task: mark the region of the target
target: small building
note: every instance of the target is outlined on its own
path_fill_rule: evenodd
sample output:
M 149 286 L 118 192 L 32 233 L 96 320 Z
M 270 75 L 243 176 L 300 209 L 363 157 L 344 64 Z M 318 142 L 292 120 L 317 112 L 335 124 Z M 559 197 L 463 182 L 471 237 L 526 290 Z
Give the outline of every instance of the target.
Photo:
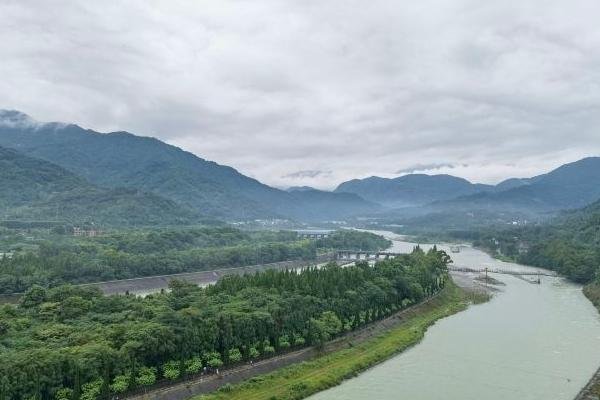
M 297 235 L 299 238 L 316 239 L 326 238 L 333 232 L 335 231 L 331 230 L 296 230 Z
M 73 236 L 82 237 L 96 237 L 101 235 L 103 232 L 94 228 L 87 229 L 83 229 L 79 227 L 73 227 Z

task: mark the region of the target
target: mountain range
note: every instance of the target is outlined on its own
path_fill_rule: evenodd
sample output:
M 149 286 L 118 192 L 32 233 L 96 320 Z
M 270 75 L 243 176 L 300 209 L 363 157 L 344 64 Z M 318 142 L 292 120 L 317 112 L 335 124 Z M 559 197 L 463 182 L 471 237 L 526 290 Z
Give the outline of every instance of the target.
M 285 190 L 270 187 L 231 168 L 202 158 L 154 138 L 138 136 L 127 132 L 100 133 L 71 124 L 38 122 L 18 111 L 0 110 L 0 161 L 3 167 L 0 184 L 11 192 L 0 195 L 0 203 L 5 209 L 5 217 L 88 219 L 113 222 L 120 220 L 122 224 L 189 223 L 206 217 L 227 220 L 244 220 L 260 218 L 285 218 L 303 221 L 337 220 L 365 216 L 398 215 L 399 210 L 417 210 L 418 214 L 481 210 L 487 214 L 499 212 L 535 213 L 578 208 L 600 199 L 600 157 L 591 157 L 564 165 L 546 174 L 530 178 L 512 178 L 495 185 L 478 184 L 450 175 L 411 174 L 395 178 L 370 177 L 343 182 L 332 192 L 306 187 L 295 187 Z
M 462 209 L 509 210 L 544 212 L 584 207 L 600 198 L 600 157 L 589 157 L 572 163 L 566 164 L 548 173 L 530 178 L 512 178 L 495 185 L 474 184 L 464 179 L 448 175 L 433 175 L 413 174 L 390 179 L 377 177 L 372 177 L 360 180 L 352 180 L 341 184 L 335 189 L 335 193 L 353 193 L 361 196 L 368 200 L 393 208 L 410 207 L 426 207 L 437 211 Z
M 600 157 L 588 157 L 581 160 L 563 165 L 545 174 L 526 179 L 513 179 L 502 183 L 491 191 L 484 191 L 468 196 L 463 196 L 444 202 L 438 202 L 433 205 L 437 208 L 454 208 L 518 210 L 525 211 L 548 212 L 581 208 L 600 199 Z
M 279 217 L 308 220 L 338 219 L 379 209 L 378 205 L 369 202 L 354 194 L 325 192 L 317 190 L 290 192 L 273 188 L 241 174 L 233 168 L 202 159 L 192 154 L 153 138 L 137 136 L 127 132 L 100 133 L 71 124 L 55 123 L 39 123 L 20 111 L 0 111 L 0 146 L 13 149 L 25 155 L 53 163 L 101 188 L 130 188 L 155 195 L 174 202 L 197 214 L 224 219 L 241 219 Z
M 480 184 L 473 184 L 465 179 L 447 175 L 410 174 L 395 178 L 383 178 L 375 176 L 363 179 L 356 179 L 341 183 L 333 192 L 338 193 L 354 193 L 366 199 L 383 205 L 389 208 L 414 207 L 426 205 L 436 201 L 447 200 L 462 196 L 493 190 L 492 186 Z

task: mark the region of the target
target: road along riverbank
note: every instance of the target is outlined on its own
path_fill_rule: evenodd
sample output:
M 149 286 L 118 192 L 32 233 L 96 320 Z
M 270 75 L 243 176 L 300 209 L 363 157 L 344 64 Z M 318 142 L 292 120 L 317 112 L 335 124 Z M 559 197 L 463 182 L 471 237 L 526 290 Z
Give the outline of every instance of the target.
M 309 260 L 293 260 L 264 264 L 239 267 L 225 268 L 213 270 L 184 273 L 136 278 L 84 284 L 83 286 L 94 287 L 98 287 L 105 295 L 123 294 L 127 293 L 139 295 L 145 295 L 158 292 L 163 289 L 167 289 L 170 281 L 176 279 L 202 286 L 215 282 L 224 276 L 232 274 L 239 274 L 237 275 L 249 274 L 270 269 L 282 270 L 306 267 L 328 262 L 332 260 L 335 254 L 331 253 L 320 255 L 315 259 Z

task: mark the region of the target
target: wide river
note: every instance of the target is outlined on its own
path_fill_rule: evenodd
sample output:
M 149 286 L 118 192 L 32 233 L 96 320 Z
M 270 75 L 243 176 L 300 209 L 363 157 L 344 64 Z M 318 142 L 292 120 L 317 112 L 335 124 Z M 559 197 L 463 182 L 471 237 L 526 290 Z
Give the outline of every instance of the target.
M 509 275 L 495 274 L 495 278 L 507 284 L 489 302 L 471 307 L 464 311 L 439 321 L 428 330 L 422 342 L 395 357 L 336 387 L 313 396 L 310 400 L 386 400 L 495 399 L 499 400 L 516 399 L 572 400 L 593 374 L 600 364 L 600 319 L 595 309 L 582 293 L 581 287 L 567 282 L 563 278 L 543 277 L 540 285 L 532 284 Z M 464 246 L 459 253 L 450 253 L 456 265 L 475 267 L 498 267 L 529 270 L 529 267 L 501 262 L 476 249 Z M 378 232 L 393 240 L 392 251 L 409 252 L 415 246 L 390 233 Z M 437 246 L 448 251 L 448 246 Z

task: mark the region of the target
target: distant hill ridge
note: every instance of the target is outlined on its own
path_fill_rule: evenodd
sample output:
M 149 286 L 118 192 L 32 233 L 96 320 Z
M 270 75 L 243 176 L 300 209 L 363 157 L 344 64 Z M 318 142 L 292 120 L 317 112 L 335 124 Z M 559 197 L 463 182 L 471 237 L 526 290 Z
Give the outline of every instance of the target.
M 334 191 L 358 194 L 368 200 L 394 208 L 405 207 L 433 207 L 437 210 L 444 209 L 502 209 L 536 211 L 541 212 L 584 207 L 600 198 L 600 157 L 590 157 L 562 166 L 545 174 L 530 178 L 512 178 L 495 185 L 474 184 L 464 179 L 448 175 L 433 175 L 415 174 L 392 178 L 373 177 L 353 180 L 340 184 Z
M 546 174 L 530 178 L 510 178 L 496 185 L 474 184 L 465 179 L 449 175 L 412 174 L 394 178 L 371 177 L 343 182 L 332 192 L 318 190 L 308 187 L 294 187 L 287 190 L 276 189 L 240 173 L 233 168 L 208 161 L 154 138 L 138 136 L 125 132 L 100 133 L 71 124 L 57 123 L 40 123 L 20 111 L 0 111 L 0 146 L 15 149 L 29 156 L 51 162 L 84 179 L 99 188 L 128 188 L 167 199 L 196 214 L 230 220 L 277 217 L 314 221 L 350 218 L 359 216 L 386 215 L 390 210 L 408 208 L 435 211 L 444 211 L 481 209 L 487 212 L 510 211 L 542 212 L 583 207 L 600 198 L 600 157 L 591 157 L 564 165 Z
M 484 192 L 469 196 L 460 197 L 446 203 L 440 202 L 437 207 L 484 208 L 492 208 L 532 210 L 540 212 L 575 209 L 584 207 L 600 199 L 600 157 L 589 157 L 563 165 L 547 173 L 532 178 L 520 180 L 522 184 L 511 187 L 505 190 L 498 190 L 491 192 Z
M 375 176 L 363 179 L 357 179 L 342 183 L 335 189 L 335 193 L 354 193 L 366 199 L 392 208 L 422 206 L 436 201 L 450 199 L 465 195 L 473 194 L 484 191 L 493 190 L 493 186 L 472 183 L 463 178 L 447 175 L 410 174 L 395 178 L 383 178 Z
M 225 219 L 243 219 L 269 217 L 284 217 L 306 220 L 316 220 L 346 217 L 378 210 L 379 206 L 354 195 L 325 192 L 297 192 L 291 193 L 270 187 L 241 174 L 233 168 L 202 159 L 192 154 L 153 138 L 137 136 L 126 132 L 115 132 L 103 134 L 71 124 L 53 123 L 38 123 L 25 114 L 15 111 L 0 111 L 0 146 L 16 149 L 24 154 L 51 162 L 85 178 L 94 184 L 105 187 L 129 187 L 153 193 L 176 202 L 200 214 Z

